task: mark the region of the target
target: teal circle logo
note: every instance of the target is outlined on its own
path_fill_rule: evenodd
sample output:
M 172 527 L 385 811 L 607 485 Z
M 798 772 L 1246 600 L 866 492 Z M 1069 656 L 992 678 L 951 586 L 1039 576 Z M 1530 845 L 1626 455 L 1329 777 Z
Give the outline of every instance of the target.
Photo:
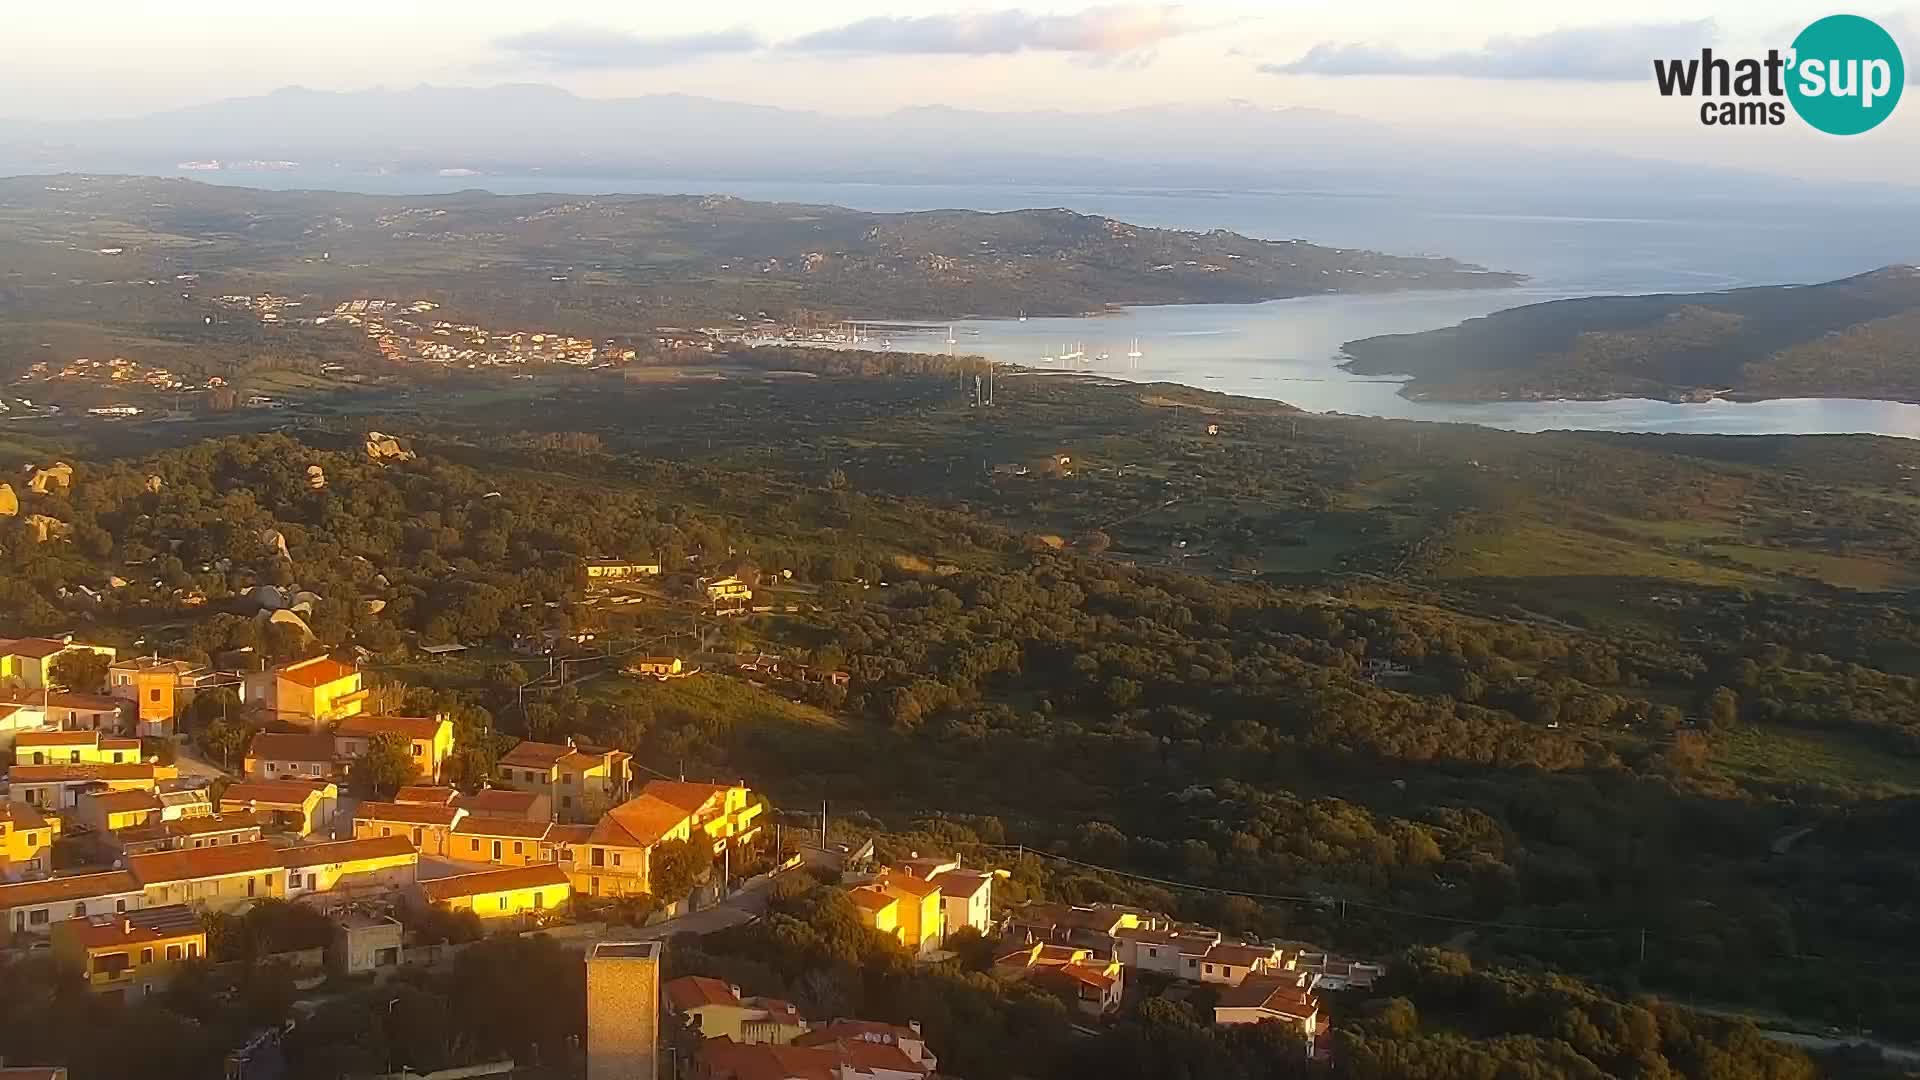
M 1853 15 L 1832 15 L 1812 23 L 1795 38 L 1787 94 L 1796 113 L 1810 126 L 1831 135 L 1855 135 L 1876 127 L 1892 113 L 1900 98 L 1906 79 L 1901 53 L 1892 36 L 1873 20 Z

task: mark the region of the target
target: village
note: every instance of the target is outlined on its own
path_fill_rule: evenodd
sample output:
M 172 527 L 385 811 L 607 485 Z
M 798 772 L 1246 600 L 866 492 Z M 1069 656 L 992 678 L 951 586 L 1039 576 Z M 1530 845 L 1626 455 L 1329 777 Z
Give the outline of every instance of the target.
M 251 672 L 212 671 L 160 655 L 132 656 L 69 637 L 0 640 L 0 751 L 7 765 L 0 811 L 0 938 L 10 950 L 46 950 L 97 993 L 131 1000 L 162 992 L 185 964 L 209 960 L 209 921 L 266 904 L 297 904 L 331 923 L 330 941 L 285 955 L 311 987 L 331 977 L 385 979 L 413 965 L 445 964 L 464 941 L 497 934 L 547 934 L 584 954 L 589 988 L 589 1056 L 633 1055 L 633 993 L 661 1004 L 660 1032 L 694 1029 L 699 1037 L 683 1075 L 729 1080 L 824 1076 L 886 1080 L 937 1076 L 938 1057 L 915 1027 L 803 1014 L 791 1003 L 748 996 L 719 978 L 684 976 L 661 982 L 660 948 L 759 917 L 769 889 L 786 876 L 811 876 L 844 891 L 863 925 L 893 941 L 919 964 L 954 962 L 957 948 L 991 947 L 991 977 L 1054 994 L 1082 1024 L 1095 1025 L 1141 994 L 1204 995 L 1216 1024 L 1281 1023 L 1314 1054 L 1328 992 L 1370 987 L 1384 969 L 1302 942 L 1246 940 L 1137 906 L 1029 901 L 1015 905 L 995 893 L 1007 874 L 989 857 L 937 851 L 879 863 L 873 838 L 776 825 L 779 816 L 752 779 L 668 777 L 624 752 L 569 739 L 514 742 L 481 784 L 449 784 L 455 725 L 445 716 L 382 715 L 357 664 L 325 653 Z M 230 686 L 258 725 L 239 760 L 218 764 L 193 757 L 176 723 L 198 692 Z M 668 680 L 697 674 L 677 657 L 639 656 L 626 665 L 629 677 Z M 657 566 L 604 560 L 590 565 L 596 587 L 657 573 Z M 596 992 L 595 964 L 632 964 L 650 957 L 642 992 L 627 975 Z M 786 666 L 785 679 L 845 679 Z M 769 676 L 781 665 L 759 656 L 741 662 Z M 752 592 L 733 581 L 715 591 L 747 601 Z M 649 1045 L 672 1054 L 665 1034 Z

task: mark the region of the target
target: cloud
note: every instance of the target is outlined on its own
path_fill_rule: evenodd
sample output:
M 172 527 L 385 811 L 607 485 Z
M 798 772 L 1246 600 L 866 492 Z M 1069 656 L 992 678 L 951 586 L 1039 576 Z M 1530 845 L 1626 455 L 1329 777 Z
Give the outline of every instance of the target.
M 672 36 L 646 37 L 618 30 L 574 24 L 558 24 L 546 29 L 513 34 L 496 40 L 497 47 L 551 69 L 626 69 L 662 67 L 711 55 L 748 52 L 762 48 L 764 43 L 756 34 L 744 28 L 710 31 Z
M 1111 56 L 1139 50 L 1195 29 L 1180 19 L 1177 6 L 1116 5 L 1093 8 L 1067 15 L 1038 14 L 1015 9 L 992 12 L 943 14 L 924 16 L 876 16 L 802 36 L 786 43 L 782 48 L 804 52 L 875 54 L 928 54 L 999 55 L 1035 50 Z
M 1712 42 L 1715 26 L 1712 20 L 1559 29 L 1538 35 L 1490 37 L 1480 48 L 1428 55 L 1409 54 L 1396 46 L 1359 42 L 1322 42 L 1293 62 L 1260 64 L 1261 72 L 1280 75 L 1379 76 L 1451 76 L 1487 79 L 1545 79 L 1601 82 L 1646 80 L 1652 60 L 1658 57 L 1682 56 Z

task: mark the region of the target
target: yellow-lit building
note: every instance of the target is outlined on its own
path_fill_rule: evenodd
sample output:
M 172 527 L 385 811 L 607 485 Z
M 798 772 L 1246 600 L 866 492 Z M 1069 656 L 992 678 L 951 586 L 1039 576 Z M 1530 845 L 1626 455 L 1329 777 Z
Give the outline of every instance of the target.
M 552 823 L 505 816 L 466 815 L 453 827 L 448 857 L 469 862 L 484 862 L 510 867 L 556 862 L 557 853 L 547 840 Z
M 139 739 L 108 736 L 96 730 L 24 731 L 15 738 L 13 756 L 15 765 L 76 764 L 134 764 L 141 762 L 141 744 Z
M 329 893 L 356 900 L 372 894 L 395 894 L 416 885 L 419 854 L 405 836 L 363 838 L 291 847 L 280 850 L 280 863 L 287 870 L 286 895 L 291 900 L 315 893 Z
M 363 687 L 361 674 L 352 666 L 324 655 L 265 671 L 247 674 L 243 680 L 245 702 L 269 710 L 282 720 L 315 724 L 358 715 L 363 711 L 367 693 Z
M 448 804 L 431 804 L 363 801 L 354 809 L 353 832 L 355 839 L 395 836 L 407 837 L 418 852 L 433 856 L 459 858 L 451 841 L 454 827 L 467 815 L 464 809 Z
M 700 976 L 685 976 L 668 981 L 662 989 L 668 1005 L 680 1017 L 697 1021 L 699 1032 L 704 1039 L 726 1037 L 737 1043 L 787 1045 L 808 1031 L 808 1025 L 792 1003 L 769 997 L 740 997 L 739 988 L 721 980 Z
M 144 907 L 144 890 L 131 872 L 123 869 L 0 885 L 0 941 L 16 941 L 22 936 L 47 936 L 54 923 L 70 918 L 106 913 L 123 913 Z
M 631 776 L 630 755 L 622 751 L 579 744 L 570 739 L 560 744 L 522 740 L 501 757 L 498 763 L 499 780 L 523 790 L 546 793 L 562 821 L 590 821 L 602 811 L 626 798 Z
M 380 735 L 395 735 L 406 740 L 411 758 L 418 770 L 416 777 L 423 782 L 438 782 L 443 778 L 444 763 L 454 750 L 454 727 L 447 717 L 404 717 L 361 714 L 341 720 L 333 732 L 335 758 L 349 762 L 366 752 L 374 738 Z
M 903 873 L 889 871 L 881 874 L 870 888 L 877 888 L 898 902 L 898 936 L 902 943 L 915 952 L 929 952 L 939 948 L 944 938 L 941 887 L 928 881 Z
M 179 964 L 206 956 L 206 933 L 198 914 L 183 904 L 132 910 L 123 914 L 101 914 L 65 920 L 54 925 L 50 936 L 53 953 L 58 962 L 81 975 L 91 991 L 138 1001 L 165 989 Z
M 44 812 L 64 810 L 73 806 L 79 792 L 83 790 L 96 790 L 95 785 L 104 785 L 107 789 L 154 791 L 160 781 L 173 779 L 178 775 L 176 767 L 147 764 L 49 764 L 45 765 L 15 765 L 8 773 L 10 801 L 29 803 Z
M 60 831 L 60 819 L 47 819 L 35 808 L 23 802 L 16 802 L 0 800 L 0 881 L 10 881 L 43 876 L 52 872 L 51 848 Z
M 193 686 L 196 667 L 187 661 L 148 656 L 130 658 L 113 663 L 109 669 L 108 688 L 111 695 L 134 703 L 136 721 L 144 734 L 169 735 L 186 691 Z
M 9 639 L 0 639 L 0 685 L 11 685 L 36 690 L 45 689 L 49 684 L 53 662 L 66 652 L 91 652 L 105 656 L 111 662 L 117 651 L 110 647 L 85 644 L 66 639 L 40 638 Z M 95 687 L 69 688 L 85 692 L 99 689 Z
M 419 856 L 404 836 L 340 841 L 283 848 L 266 841 L 225 846 L 173 850 L 128 856 L 128 869 L 144 890 L 144 907 L 179 903 L 214 911 L 236 911 L 261 898 L 294 899 L 313 893 L 349 892 L 355 894 L 394 891 L 414 884 Z
M 590 560 L 584 563 L 583 572 L 586 583 L 590 585 L 641 577 L 658 577 L 663 569 L 659 563 L 643 563 L 614 560 Z
M 900 939 L 900 905 L 898 899 L 878 888 L 862 887 L 852 890 L 849 894 L 863 925 Z
M 80 794 L 68 814 L 74 826 L 111 833 L 162 820 L 163 805 L 155 792 L 141 790 L 92 792 Z
M 651 850 L 662 841 L 706 839 L 717 853 L 729 842 L 743 842 L 756 834 L 762 804 L 753 802 L 745 785 L 720 785 L 658 780 L 646 783 L 636 797 L 609 810 L 596 824 L 585 845 L 574 845 L 572 871 L 575 891 L 592 896 L 626 896 L 650 892 Z
M 646 656 L 637 658 L 628 664 L 627 669 L 632 674 L 663 679 L 674 678 L 686 672 L 681 658 L 668 656 Z
M 248 781 L 231 784 L 220 794 L 219 813 L 250 812 L 259 816 L 270 831 L 288 832 L 303 838 L 326 830 L 332 823 L 338 799 L 338 787 L 327 780 Z
M 420 882 L 420 892 L 426 903 L 458 911 L 471 911 L 483 920 L 522 917 L 549 910 L 564 910 L 572 891 L 566 872 L 554 863 L 483 871 Z

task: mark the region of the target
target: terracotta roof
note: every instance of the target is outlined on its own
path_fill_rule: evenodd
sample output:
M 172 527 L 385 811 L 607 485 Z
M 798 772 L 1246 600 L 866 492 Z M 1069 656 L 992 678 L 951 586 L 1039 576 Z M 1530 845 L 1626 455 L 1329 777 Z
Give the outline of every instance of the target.
M 100 792 L 88 795 L 92 806 L 101 813 L 119 813 L 143 810 L 159 812 L 163 805 L 153 792 L 138 789 Z
M 740 1044 L 725 1036 L 706 1039 L 698 1051 L 700 1064 L 712 1080 L 836 1080 L 839 1056 L 834 1049 L 801 1047 L 776 1044 Z
M 471 897 L 524 889 L 569 886 L 568 874 L 556 864 L 547 863 L 528 866 L 478 872 L 435 879 L 419 883 L 428 902 L 435 903 L 457 898 Z
M 128 870 L 115 870 L 107 872 L 54 878 L 37 881 L 0 886 L 0 910 L 64 901 L 76 901 L 117 894 L 142 892 L 141 882 Z
M 461 808 L 448 805 L 383 802 L 369 802 L 361 802 L 354 813 L 354 821 L 382 821 L 446 827 L 452 826 L 465 815 Z
M 39 829 L 46 826 L 46 820 L 35 807 L 27 803 L 8 800 L 0 800 L 0 821 L 11 822 L 15 829 Z
M 5 643 L 4 653 L 8 655 L 42 659 L 53 656 L 73 646 L 68 642 L 45 638 L 21 638 Z
M 357 673 L 354 667 L 340 662 L 329 656 L 323 656 L 288 665 L 277 670 L 277 677 L 308 688 L 313 688 L 352 676 Z
M 99 738 L 98 743 L 99 750 L 132 750 L 138 752 L 141 748 L 141 741 L 137 738 Z
M 573 752 L 575 748 L 565 745 L 523 740 L 511 748 L 497 760 L 499 765 L 523 768 L 550 768 L 562 758 Z
M 422 786 L 408 785 L 399 789 L 392 801 L 396 803 L 426 805 L 445 805 L 457 798 L 458 792 L 451 787 L 439 786 Z
M 865 887 L 851 890 L 850 898 L 856 905 L 867 910 L 876 912 L 896 903 L 896 899 L 872 887 Z
M 827 1024 L 818 1026 L 794 1039 L 794 1045 L 811 1045 L 843 1039 L 862 1039 L 870 1041 L 890 1039 L 894 1041 L 923 1041 L 921 1034 L 906 1026 L 876 1021 L 837 1018 Z
M 40 730 L 20 732 L 15 739 L 15 747 L 62 746 L 96 746 L 100 741 L 98 731 L 89 731 Z
M 292 869 L 402 856 L 417 856 L 417 851 L 405 835 L 367 838 L 302 845 L 279 849 L 278 856 L 280 865 Z
M 56 709 L 70 709 L 85 712 L 104 712 L 117 711 L 128 702 L 123 699 L 102 695 L 62 691 L 46 692 L 21 688 L 10 688 L 0 692 L 0 702 L 30 707 L 37 709 L 44 705 Z
M 161 658 L 152 656 L 139 656 L 118 660 L 110 665 L 110 670 L 140 672 L 165 670 L 180 674 L 186 674 L 198 669 L 190 661 Z
M 643 847 L 653 845 L 687 819 L 689 814 L 681 808 L 651 796 L 643 794 L 609 810 L 601 819 L 592 835 L 592 843 Z
M 1293 978 L 1287 977 L 1257 975 L 1248 977 L 1240 985 L 1223 989 L 1216 1001 L 1216 1008 L 1260 1009 L 1288 1017 L 1302 1019 L 1313 1014 L 1318 1009 L 1318 1000 L 1311 992 L 1301 989 Z
M 523 817 L 517 817 L 470 814 L 462 819 L 453 829 L 454 834 L 495 837 L 507 837 L 538 840 L 546 837 L 551 823 L 530 821 Z
M 488 788 L 472 795 L 458 794 L 454 802 L 476 815 L 499 816 L 527 816 L 541 797 L 541 793 L 495 788 Z
M 139 826 L 121 830 L 115 834 L 117 842 L 124 845 L 175 837 L 189 837 L 259 828 L 263 823 L 258 816 L 250 813 L 238 812 L 222 815 L 207 815 L 181 818 L 170 821 L 149 821 Z
M 861 1072 L 901 1072 L 925 1075 L 929 1070 L 909 1056 L 898 1045 L 854 1038 L 838 1040 L 830 1047 L 845 1065 L 850 1065 Z
M 67 1080 L 68 1073 L 65 1067 L 0 1067 L 0 1080 Z
M 141 914 L 160 918 L 142 919 L 150 925 L 135 925 L 128 916 L 90 916 L 73 918 L 54 925 L 52 933 L 72 940 L 89 949 L 129 946 L 189 936 L 204 935 L 204 931 L 196 915 L 185 905 L 170 905 L 162 908 L 144 909 Z M 184 918 L 169 918 L 176 914 Z
M 245 752 L 245 757 L 265 760 L 333 763 L 336 756 L 335 742 L 331 735 L 323 734 L 272 732 L 261 731 L 254 734 Z
M 156 776 L 155 766 L 143 763 L 109 764 L 80 764 L 14 765 L 7 775 L 13 783 L 37 783 L 130 780 L 153 780 Z
M 904 874 L 889 874 L 881 880 L 885 888 L 898 891 L 919 898 L 923 898 L 940 894 L 940 887 L 932 882 Z
M 1094 987 L 1103 991 L 1111 988 L 1117 980 L 1102 969 L 1076 962 L 1065 964 L 1040 966 L 1033 969 L 1029 978 L 1042 982 L 1063 980 Z
M 230 805 L 247 804 L 272 807 L 301 808 L 322 789 L 318 786 L 291 780 L 274 780 L 233 783 L 221 793 L 219 803 L 222 809 Z
M 341 720 L 334 730 L 335 736 L 361 737 L 384 733 L 398 734 L 410 739 L 433 740 L 443 723 L 451 725 L 449 721 L 427 717 L 413 717 L 358 715 Z
M 682 1011 L 703 1006 L 738 1005 L 743 1004 L 731 985 L 721 980 L 700 976 L 685 976 L 669 980 L 662 989 L 673 1007 Z
M 172 850 L 127 856 L 128 869 L 143 885 L 254 873 L 280 869 L 278 850 L 266 840 L 247 843 Z
M 550 828 L 547 834 L 547 840 L 554 844 L 576 845 L 589 843 L 595 830 L 594 825 L 571 825 L 555 823 Z
M 1205 955 L 1206 961 L 1242 967 L 1250 967 L 1258 960 L 1271 958 L 1276 950 L 1263 946 L 1235 943 L 1220 943 L 1212 947 Z
M 639 794 L 644 797 L 651 797 L 685 811 L 686 816 L 694 814 L 716 795 L 724 795 L 729 786 L 662 780 L 650 780 L 640 788 Z

